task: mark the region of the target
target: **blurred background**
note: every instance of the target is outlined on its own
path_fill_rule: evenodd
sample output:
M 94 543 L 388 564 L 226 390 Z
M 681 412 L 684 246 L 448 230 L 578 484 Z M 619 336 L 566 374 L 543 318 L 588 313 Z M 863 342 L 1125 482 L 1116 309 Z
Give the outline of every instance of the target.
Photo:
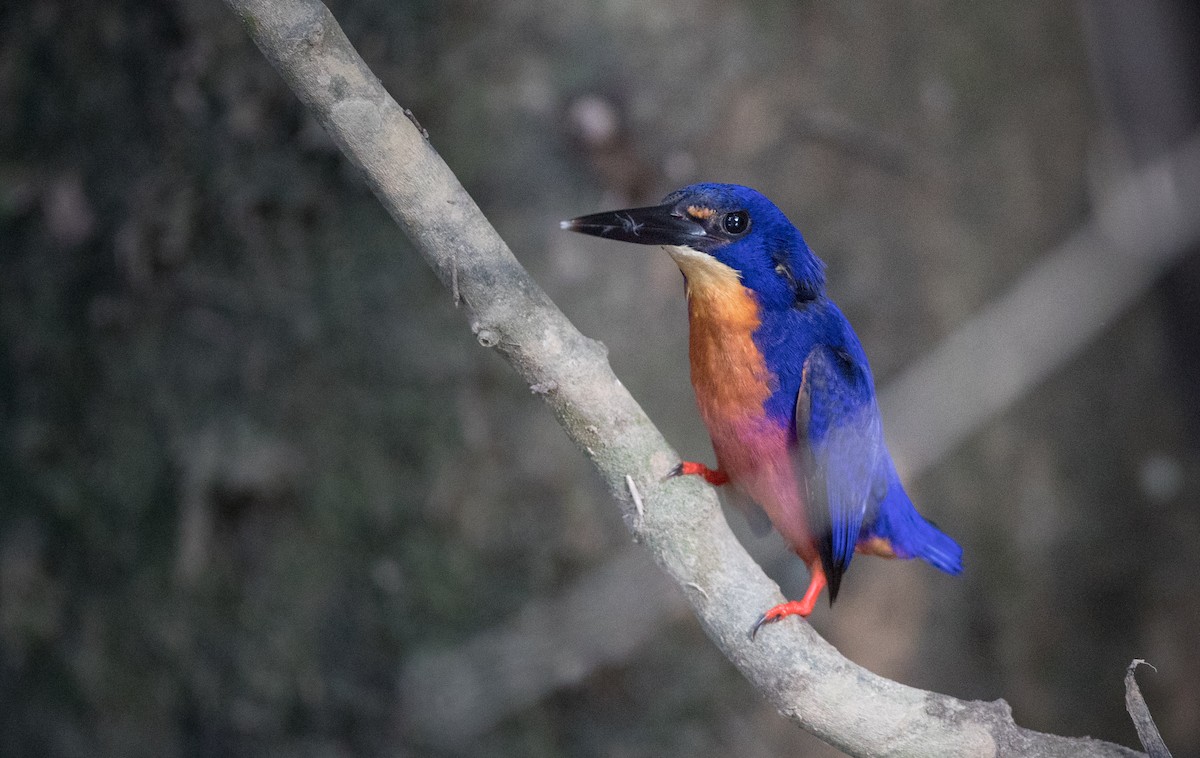
M 7 756 L 836 756 L 767 707 L 707 641 L 677 593 L 630 540 L 600 483 L 542 405 L 496 355 L 479 347 L 447 294 L 221 2 L 26 2 L 0 5 L 0 754 Z M 889 416 L 889 387 L 965 323 L 1038 271 L 1129 172 L 1169 154 L 1200 122 L 1197 5 L 1187 2 L 845 2 L 335 0 L 330 7 L 390 93 L 416 114 L 441 152 L 523 262 L 585 334 L 605 342 L 618 375 L 686 458 L 712 460 L 687 379 L 685 312 L 679 273 L 664 255 L 560 233 L 558 219 L 657 198 L 697 179 L 752 184 L 777 201 L 827 263 L 831 291 L 864 339 Z M 1137 656 L 1159 667 L 1139 674 L 1151 708 L 1176 756 L 1200 755 L 1200 258 L 1181 245 L 1120 308 L 993 414 L 905 473 L 915 503 L 966 547 L 967 573 L 956 580 L 918 564 L 857 560 L 835 609 L 820 607 L 811 622 L 850 658 L 887 677 L 965 698 L 1008 699 L 1021 726 L 1138 744 L 1123 706 L 1123 668 Z M 805 571 L 773 538 L 746 544 L 792 597 L 805 587 Z

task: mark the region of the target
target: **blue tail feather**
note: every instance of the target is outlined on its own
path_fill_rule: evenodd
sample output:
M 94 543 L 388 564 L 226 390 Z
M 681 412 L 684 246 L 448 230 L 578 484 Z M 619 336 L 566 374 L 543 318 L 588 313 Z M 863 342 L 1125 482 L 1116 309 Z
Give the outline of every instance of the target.
M 868 536 L 887 539 L 899 558 L 920 558 L 942 571 L 955 576 L 963 571 L 962 559 L 963 551 L 956 541 L 944 533 L 934 524 L 917 512 L 893 471 L 887 493 L 880 503 L 876 519 L 864 529 Z

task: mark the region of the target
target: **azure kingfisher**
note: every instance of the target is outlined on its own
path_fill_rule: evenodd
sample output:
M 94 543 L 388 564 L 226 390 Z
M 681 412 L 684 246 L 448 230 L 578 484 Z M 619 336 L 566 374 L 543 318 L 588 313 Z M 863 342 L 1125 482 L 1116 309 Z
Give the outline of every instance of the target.
M 561 223 L 564 229 L 619 241 L 662 246 L 683 273 L 688 306 L 691 380 L 700 412 L 711 437 L 718 468 L 684 461 L 667 476 L 698 475 L 714 486 L 730 484 L 753 523 L 762 513 L 810 569 L 810 582 L 803 598 L 766 610 L 751 629 L 752 638 L 763 624 L 792 615 L 808 616 L 827 585 L 831 606 L 855 551 L 887 558 L 920 558 L 948 574 L 962 573 L 962 547 L 916 511 L 901 483 L 884 440 L 871 371 L 863 347 L 844 315 L 826 294 L 824 264 L 812 253 L 799 231 L 773 203 L 754 189 L 732 184 L 695 184 L 670 193 L 660 205 L 587 215 Z

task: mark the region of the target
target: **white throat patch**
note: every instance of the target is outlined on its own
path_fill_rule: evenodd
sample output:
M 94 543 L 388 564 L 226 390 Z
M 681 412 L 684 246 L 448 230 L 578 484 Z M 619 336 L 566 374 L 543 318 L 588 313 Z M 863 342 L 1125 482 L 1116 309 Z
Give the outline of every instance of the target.
M 689 291 L 713 287 L 724 288 L 735 284 L 741 286 L 741 273 L 719 261 L 714 257 L 690 247 L 680 245 L 662 246 L 687 278 Z

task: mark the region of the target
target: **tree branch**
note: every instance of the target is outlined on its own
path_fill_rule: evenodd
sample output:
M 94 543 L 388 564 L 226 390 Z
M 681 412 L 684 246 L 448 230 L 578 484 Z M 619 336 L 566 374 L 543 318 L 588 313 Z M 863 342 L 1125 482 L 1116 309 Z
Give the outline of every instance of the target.
M 761 610 L 782 600 L 777 588 L 743 550 L 727 526 L 711 488 L 687 479 L 659 480 L 678 458 L 609 368 L 602 345 L 581 335 L 526 273 L 422 133 L 361 60 L 328 10 L 317 0 L 227 0 L 261 50 L 361 172 L 374 192 L 447 287 L 457 289 L 480 345 L 497 348 L 531 387 L 537 386 L 566 431 L 594 463 L 620 507 L 634 536 L 677 583 L 699 589 L 684 592 L 710 638 L 770 702 L 808 731 L 852 755 L 926 756 L 947 755 L 1131 756 L 1140 754 L 1110 743 L 1042 734 L 1016 727 L 1005 702 L 969 702 L 908 687 L 877 676 L 844 658 L 805 623 L 776 625 L 751 644 L 746 632 Z M 638 515 L 626 476 L 641 494 L 645 513 Z

